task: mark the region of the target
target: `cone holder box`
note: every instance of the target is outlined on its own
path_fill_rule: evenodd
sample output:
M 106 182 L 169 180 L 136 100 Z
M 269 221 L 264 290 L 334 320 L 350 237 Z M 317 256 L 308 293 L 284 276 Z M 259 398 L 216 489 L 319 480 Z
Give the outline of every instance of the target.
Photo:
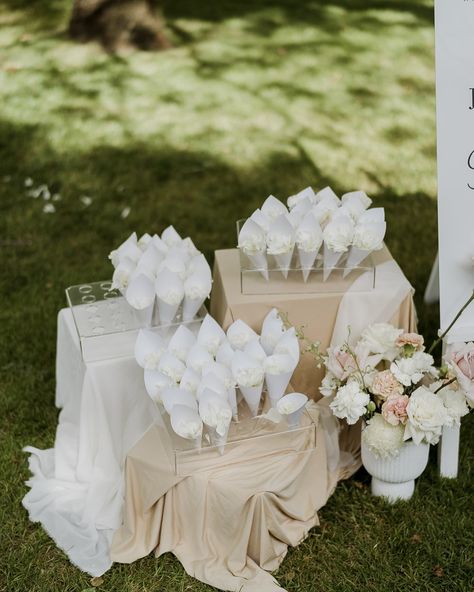
M 271 406 L 267 393 L 263 392 L 258 417 L 252 417 L 247 405 L 237 390 L 239 403 L 238 408 L 239 421 L 231 420 L 227 442 L 223 447 L 212 444 L 204 424 L 201 449 L 194 448 L 193 442 L 177 435 L 172 429 L 169 416 L 163 408 L 155 425 L 160 431 L 160 437 L 168 454 L 170 468 L 177 476 L 187 476 L 219 466 L 247 461 L 267 456 L 270 464 L 275 456 L 300 454 L 316 449 L 316 424 L 306 409 L 303 411 L 299 427 L 289 428 L 286 420 L 283 416 L 280 422 L 276 423 L 260 415 L 270 410 Z
M 80 343 L 83 361 L 87 362 L 133 356 L 134 346 L 140 328 L 147 328 L 157 333 L 166 339 L 170 339 L 180 324 L 184 324 L 196 334 L 207 312 L 205 306 L 201 307 L 194 319 L 186 322 L 182 320 L 182 312 L 180 308 L 172 324 L 160 324 L 156 304 L 153 311 L 150 324 L 144 320 L 144 314 L 132 308 L 118 290 L 111 290 L 111 281 L 102 281 L 72 286 L 66 289 L 66 298 L 72 314 Z
M 306 283 L 303 278 L 303 270 L 300 265 L 296 245 L 293 254 L 286 279 L 283 275 L 273 256 L 267 254 L 268 274 L 268 281 L 264 278 L 259 270 L 254 268 L 251 261 L 243 251 L 239 248 L 240 260 L 241 293 L 248 295 L 292 294 L 344 293 L 350 289 L 359 292 L 370 291 L 375 288 L 376 276 L 376 267 L 371 253 L 359 264 L 348 271 L 346 265 L 349 251 L 343 255 L 331 272 L 330 276 L 324 282 L 323 249 L 322 245 L 313 265 L 309 270 L 309 275 Z M 237 238 L 246 219 L 237 221 Z M 356 279 L 360 280 L 354 284 Z

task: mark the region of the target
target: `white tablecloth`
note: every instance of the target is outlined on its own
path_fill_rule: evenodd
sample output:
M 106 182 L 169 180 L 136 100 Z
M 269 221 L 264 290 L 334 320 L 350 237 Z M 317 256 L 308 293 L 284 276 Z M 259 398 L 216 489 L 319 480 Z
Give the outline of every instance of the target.
M 59 312 L 56 373 L 57 380 L 56 403 L 61 409 L 54 448 L 42 451 L 32 447 L 25 448 L 31 455 L 29 461 L 32 477 L 27 483 L 31 489 L 22 501 L 32 521 L 40 522 L 59 547 L 67 553 L 71 561 L 81 569 L 93 575 L 100 575 L 110 567 L 109 548 L 112 534 L 120 526 L 123 501 L 123 466 L 127 452 L 148 429 L 156 417 L 156 408 L 143 387 L 143 371 L 137 364 L 131 350 L 130 357 L 83 363 L 79 341 L 71 312 L 65 309 Z

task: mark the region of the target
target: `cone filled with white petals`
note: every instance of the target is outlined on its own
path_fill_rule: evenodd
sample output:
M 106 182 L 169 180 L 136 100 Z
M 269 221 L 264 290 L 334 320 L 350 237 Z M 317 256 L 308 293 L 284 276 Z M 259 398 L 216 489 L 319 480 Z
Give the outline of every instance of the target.
M 245 222 L 240 230 L 238 238 L 238 246 L 249 260 L 254 269 L 258 270 L 265 279 L 269 280 L 268 271 L 268 267 L 266 251 L 266 244 L 265 231 L 253 219 L 249 218 Z M 265 220 L 265 216 L 260 212 L 261 217 Z
M 295 364 L 293 358 L 287 354 L 275 354 L 268 357 L 265 362 L 265 381 L 272 408 L 275 408 L 279 399 L 283 396 L 288 386 L 295 367 Z
M 266 237 L 267 249 L 267 253 L 273 256 L 277 266 L 285 279 L 287 278 L 293 254 L 295 243 L 295 230 L 284 214 L 275 219 L 271 225 Z
M 277 410 L 281 415 L 285 417 L 289 428 L 292 429 L 299 427 L 302 415 L 304 411 L 308 398 L 306 395 L 299 393 L 291 393 L 284 396 L 277 402 Z
M 258 413 L 261 396 L 263 388 L 264 376 L 264 368 L 260 363 L 243 352 L 237 351 L 232 362 L 232 374 L 248 406 L 253 417 L 255 417 Z
M 190 440 L 193 444 L 194 448 L 199 449 L 201 448 L 201 443 L 203 427 L 203 423 L 197 411 L 185 405 L 176 404 L 171 408 L 170 421 L 172 428 L 176 434 L 183 438 Z

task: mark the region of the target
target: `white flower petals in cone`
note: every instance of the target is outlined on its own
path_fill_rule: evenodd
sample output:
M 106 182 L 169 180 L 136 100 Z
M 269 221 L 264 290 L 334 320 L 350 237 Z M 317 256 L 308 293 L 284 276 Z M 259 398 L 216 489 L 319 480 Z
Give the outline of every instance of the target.
M 212 362 L 213 358 L 209 352 L 201 346 L 196 343 L 190 350 L 187 357 L 186 362 L 187 366 L 192 368 L 195 372 L 201 375 L 204 366 Z
M 143 274 L 139 274 L 131 280 L 126 291 L 125 297 L 130 306 L 138 311 L 139 311 L 140 321 L 144 323 L 147 327 L 151 325 L 155 298 L 155 294 L 153 281 Z
M 167 387 L 162 390 L 161 397 L 163 405 L 167 413 L 170 414 L 172 409 L 174 405 L 181 405 L 186 406 L 192 409 L 197 410 L 198 406 L 197 402 L 194 396 L 190 393 L 178 387 Z
M 319 223 L 312 212 L 308 212 L 303 219 L 296 231 L 296 242 L 299 260 L 303 273 L 303 278 L 306 283 L 317 256 L 323 242 L 323 234 Z
M 352 242 L 354 233 L 354 225 L 351 219 L 344 214 L 339 216 L 334 216 L 326 226 L 323 231 L 324 245 L 324 266 L 323 279 L 326 281 L 342 256 L 348 249 Z
M 162 337 L 150 330 L 145 329 L 141 329 L 138 334 L 134 349 L 134 353 L 136 361 L 143 369 L 154 370 L 158 369 L 159 362 L 162 355 L 166 349 L 166 344 Z
M 229 428 L 232 417 L 232 413 L 231 408 L 227 400 L 214 395 L 211 391 L 207 390 L 203 392 L 199 402 L 199 414 L 207 428 L 212 444 L 218 447 L 219 453 L 223 454 L 225 445 L 227 441 Z
M 171 338 L 168 344 L 168 351 L 174 355 L 183 362 L 186 362 L 187 357 L 191 348 L 196 344 L 196 338 L 192 331 L 184 325 L 180 325 Z
M 246 324 L 246 323 L 239 319 L 237 319 L 228 327 L 227 332 L 227 338 L 231 346 L 236 349 L 241 350 L 245 347 L 248 342 L 254 339 L 258 339 L 257 333 Z
M 278 313 L 278 309 L 273 308 L 266 316 L 263 322 L 261 332 L 260 343 L 265 352 L 266 356 L 272 354 L 277 343 L 283 335 L 285 330 L 283 322 Z
M 190 276 L 185 279 L 184 287 L 183 320 L 188 321 L 193 319 L 205 301 L 209 296 L 212 286 L 212 278 L 210 270 L 199 265 Z
M 180 382 L 184 374 L 186 367 L 184 363 L 175 356 L 168 351 L 167 351 L 162 354 L 158 367 L 158 370 L 165 375 L 172 379 L 175 384 Z
M 284 394 L 288 386 L 295 367 L 293 358 L 287 354 L 275 354 L 268 357 L 265 362 L 265 381 L 272 407 L 276 407 L 277 402 Z
M 266 236 L 267 249 L 267 253 L 273 256 L 279 269 L 284 277 L 287 278 L 290 265 L 293 254 L 295 243 L 295 230 L 284 214 L 274 220 Z
M 172 428 L 177 435 L 186 439 L 193 441 L 195 449 L 199 449 L 201 446 L 201 442 L 203 427 L 203 423 L 197 411 L 185 405 L 175 404 L 172 409 L 170 416 L 170 420 Z
M 277 403 L 277 410 L 281 415 L 285 417 L 289 428 L 294 429 L 300 425 L 301 417 L 304 411 L 308 398 L 306 395 L 299 393 L 291 393 L 282 397 Z
M 171 247 L 180 243 L 181 243 L 182 239 L 180 235 L 172 225 L 169 225 L 162 233 L 161 238 L 164 243 L 169 247 Z
M 298 365 L 300 357 L 299 341 L 296 335 L 295 327 L 291 327 L 285 332 L 276 345 L 274 349 L 274 354 L 288 354 L 293 358 L 294 362 L 294 369 Z
M 163 324 L 171 324 L 175 318 L 179 307 L 184 297 L 184 288 L 183 283 L 177 274 L 172 272 L 166 268 L 158 273 L 155 285 L 160 321 Z
M 170 377 L 163 374 L 157 370 L 151 370 L 145 369 L 144 376 L 145 387 L 148 393 L 152 400 L 156 403 L 161 403 L 161 394 L 165 388 L 173 386 L 175 383 Z
M 264 368 L 257 360 L 240 351 L 236 351 L 232 363 L 232 374 L 250 410 L 253 417 L 257 416 L 263 387 L 264 377 Z
M 198 332 L 197 343 L 206 349 L 211 355 L 215 356 L 222 342 L 226 339 L 226 335 L 224 331 L 216 321 L 208 313 L 202 323 Z
M 243 350 L 245 354 L 246 354 L 253 358 L 263 365 L 267 356 L 265 351 L 260 343 L 260 342 L 257 338 L 249 341 L 245 346 Z
M 258 270 L 267 281 L 269 279 L 268 272 L 268 265 L 266 253 L 266 239 L 265 232 L 259 224 L 250 217 L 245 222 L 240 230 L 238 238 L 238 246 L 249 260 L 254 269 Z M 260 212 L 262 216 L 264 215 Z
M 358 224 L 355 229 L 353 239 L 353 243 L 345 266 L 344 277 L 355 267 L 359 265 L 370 253 L 376 250 L 380 250 L 383 246 L 383 242 L 386 231 L 386 222 L 368 222 L 366 223 Z
M 279 217 L 288 213 L 287 207 L 279 200 L 274 196 L 270 195 L 264 202 L 260 209 L 263 214 L 271 221 L 275 221 Z

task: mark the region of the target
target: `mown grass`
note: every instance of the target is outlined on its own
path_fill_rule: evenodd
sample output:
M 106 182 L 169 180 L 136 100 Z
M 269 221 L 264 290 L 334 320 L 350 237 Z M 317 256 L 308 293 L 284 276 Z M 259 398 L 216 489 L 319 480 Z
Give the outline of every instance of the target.
M 70 7 L 66 0 L 44 1 L 4 0 L 0 12 L 0 311 L 1 491 L 0 517 L 1 589 L 17 592 L 76 592 L 91 588 L 90 579 L 71 566 L 38 525 L 30 524 L 20 504 L 28 474 L 22 445 L 52 446 L 58 413 L 54 406 L 55 316 L 64 303 L 64 287 L 81 281 L 98 280 L 111 275 L 106 253 L 133 229 L 159 231 L 171 222 L 191 236 L 211 260 L 214 250 L 235 245 L 234 221 L 249 212 L 271 192 L 282 198 L 309 184 L 319 188 L 328 183 L 340 192 L 363 187 L 386 210 L 389 224 L 387 243 L 415 287 L 421 327 L 428 339 L 436 333 L 438 310 L 422 304 L 422 295 L 436 250 L 434 82 L 432 5 L 427 1 L 334 0 L 314 2 L 256 0 L 245 3 L 228 0 L 218 2 L 166 1 L 164 5 L 175 47 L 166 53 L 107 56 L 95 45 L 78 46 L 68 41 L 64 33 Z M 363 472 L 340 486 L 320 514 L 322 523 L 299 548 L 292 550 L 276 575 L 290 592 L 385 590 L 473 590 L 472 445 L 471 418 L 463 425 L 460 479 L 450 482 L 437 478 L 434 454 L 411 503 L 390 507 L 369 496 L 367 475 Z M 150 556 L 130 566 L 116 565 L 105 577 L 100 589 L 115 592 L 211 590 L 187 576 L 172 555 L 156 560 Z M 48 201 L 28 194 L 43 183 L 58 196 L 53 214 L 42 212 Z M 129 217 L 121 218 L 124 208 L 130 208 Z M 81 198 L 93 198 L 88 207 Z

